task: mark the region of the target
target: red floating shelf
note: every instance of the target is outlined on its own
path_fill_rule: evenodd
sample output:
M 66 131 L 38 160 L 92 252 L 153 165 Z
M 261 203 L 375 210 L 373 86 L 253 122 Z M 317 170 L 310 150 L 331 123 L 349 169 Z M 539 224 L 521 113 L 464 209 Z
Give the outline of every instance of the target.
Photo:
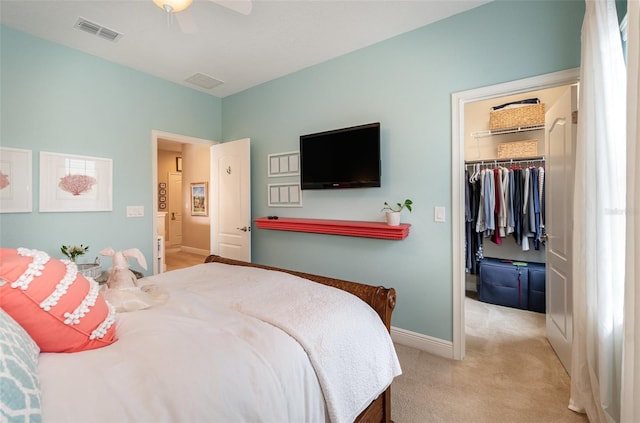
M 398 226 L 390 226 L 383 222 L 354 221 L 318 219 L 298 218 L 286 218 L 270 219 L 266 217 L 254 218 L 257 228 L 262 229 L 315 233 L 348 236 L 396 240 L 401 240 L 407 237 L 409 233 L 410 224 L 401 224 Z

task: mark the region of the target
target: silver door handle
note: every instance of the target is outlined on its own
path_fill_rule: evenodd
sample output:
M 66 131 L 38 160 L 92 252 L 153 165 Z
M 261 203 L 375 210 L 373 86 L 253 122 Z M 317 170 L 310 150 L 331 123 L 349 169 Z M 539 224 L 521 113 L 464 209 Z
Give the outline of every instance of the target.
M 235 228 L 244 232 L 250 231 L 251 230 L 250 227 L 244 226 L 246 227 L 239 228 L 241 227 Z

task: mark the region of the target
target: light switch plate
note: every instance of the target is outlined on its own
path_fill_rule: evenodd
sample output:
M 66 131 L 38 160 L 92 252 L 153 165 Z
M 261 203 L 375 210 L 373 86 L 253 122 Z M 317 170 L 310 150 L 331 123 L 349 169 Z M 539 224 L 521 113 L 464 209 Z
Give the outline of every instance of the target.
M 436 206 L 434 209 L 434 221 L 437 222 L 446 222 L 445 206 Z
M 144 206 L 127 206 L 126 211 L 127 217 L 143 217 L 144 215 Z

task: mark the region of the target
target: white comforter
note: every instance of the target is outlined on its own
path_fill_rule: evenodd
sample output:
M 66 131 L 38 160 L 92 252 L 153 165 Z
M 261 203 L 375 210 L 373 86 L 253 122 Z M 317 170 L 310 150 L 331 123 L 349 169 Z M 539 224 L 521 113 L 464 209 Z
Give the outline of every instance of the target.
M 400 374 L 400 367 L 390 339 L 378 316 L 363 302 L 352 295 L 280 272 L 210 263 L 145 278 L 141 282 L 162 285 L 171 295 L 166 304 L 145 310 L 119 314 L 117 322 L 118 341 L 109 347 L 73 354 L 41 354 L 39 368 L 42 392 L 43 422 L 300 422 L 350 422 Z

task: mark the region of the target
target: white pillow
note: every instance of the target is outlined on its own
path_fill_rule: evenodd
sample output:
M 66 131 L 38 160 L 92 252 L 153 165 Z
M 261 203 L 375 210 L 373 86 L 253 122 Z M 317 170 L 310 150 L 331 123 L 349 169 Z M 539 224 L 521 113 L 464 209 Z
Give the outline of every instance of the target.
M 41 422 L 40 397 L 40 385 L 37 373 L 39 347 L 21 326 L 0 307 L 0 391 L 2 395 L 2 401 L 0 401 L 0 421 L 13 422 Z

